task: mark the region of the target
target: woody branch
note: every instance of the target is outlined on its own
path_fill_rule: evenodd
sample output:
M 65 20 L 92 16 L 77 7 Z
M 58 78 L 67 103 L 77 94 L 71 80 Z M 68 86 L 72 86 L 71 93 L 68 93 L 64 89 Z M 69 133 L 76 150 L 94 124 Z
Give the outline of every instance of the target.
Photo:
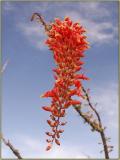
M 109 159 L 109 152 L 112 151 L 113 146 L 109 146 L 107 145 L 107 141 L 109 138 L 107 139 L 104 132 L 105 128 L 103 128 L 100 116 L 96 109 L 95 108 L 92 104 L 91 102 L 88 94 L 84 87 L 82 85 L 82 90 L 85 95 L 86 99 L 86 100 L 88 103 L 89 108 L 91 108 L 91 109 L 95 114 L 96 115 L 98 120 L 98 124 L 90 119 L 90 117 L 86 114 L 82 113 L 81 108 L 81 106 L 73 106 L 74 108 L 78 113 L 85 121 L 86 122 L 91 126 L 93 130 L 95 130 L 100 133 L 100 135 L 101 137 L 104 150 L 105 158 L 108 159 Z
M 8 147 L 9 147 L 9 148 L 18 159 L 22 159 L 22 157 L 18 150 L 19 149 L 17 149 L 12 145 L 10 141 L 5 139 L 2 134 L 1 137 L 1 138 L 4 144 Z

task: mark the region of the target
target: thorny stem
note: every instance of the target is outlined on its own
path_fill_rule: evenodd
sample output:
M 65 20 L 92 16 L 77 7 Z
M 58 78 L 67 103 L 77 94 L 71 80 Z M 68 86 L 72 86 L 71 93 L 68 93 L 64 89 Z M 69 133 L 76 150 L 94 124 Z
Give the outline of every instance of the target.
M 82 89 L 86 97 L 86 99 L 90 108 L 91 108 L 96 115 L 98 119 L 100 128 L 103 128 L 102 125 L 101 119 L 99 114 L 96 109 L 95 109 L 90 101 L 90 100 L 89 96 L 87 92 L 82 85 Z M 108 159 L 109 159 L 109 154 L 107 144 L 105 135 L 104 130 L 105 129 L 100 129 L 102 130 L 96 130 L 100 133 L 102 141 L 104 149 L 105 158 Z M 82 113 L 81 115 L 81 111 L 76 110 L 91 126 L 94 127 L 92 124 L 92 121 L 90 124 L 89 120 L 88 122 L 87 119 L 84 118 L 86 117 L 83 117 Z
M 102 128 L 101 118 L 100 117 L 98 113 L 94 107 L 92 105 L 90 101 L 90 100 L 89 96 L 87 92 L 82 85 L 82 89 L 86 97 L 86 99 L 88 102 L 88 104 L 90 107 L 95 113 L 98 119 L 100 127 Z
M 91 126 L 93 130 L 95 130 L 99 132 L 101 132 L 101 128 L 99 127 L 100 128 L 96 128 L 96 127 L 92 121 L 88 118 L 87 117 L 84 113 L 83 114 L 80 108 L 79 107 L 81 106 L 74 106 L 76 105 L 73 106 L 74 108 L 78 113 L 85 121 L 86 122 Z
M 101 128 L 96 128 L 93 123 L 93 122 L 90 121 L 80 110 L 81 109 L 78 109 L 75 105 L 74 108 L 85 121 L 86 122 L 91 125 L 92 128 L 100 133 L 104 149 L 105 157 L 107 159 L 109 159 L 108 149 L 106 140 L 104 130 L 102 127 L 102 124 L 101 119 L 98 112 L 96 110 L 91 103 L 90 100 L 88 93 L 86 91 L 82 85 L 82 89 L 86 97 L 86 99 L 88 102 L 89 107 L 91 108 L 96 115 L 98 119 L 99 123 L 99 127 Z M 36 16 L 37 21 L 38 19 L 40 23 L 44 26 L 45 30 L 46 31 L 50 32 L 49 31 L 51 28 L 51 26 L 46 24 L 46 23 L 39 13 L 34 13 L 32 16 L 31 20 L 32 22 L 35 18 Z
M 15 148 L 13 146 L 9 140 L 7 141 L 1 134 L 1 138 L 5 145 L 8 146 L 13 153 L 18 159 L 22 159 L 22 158 L 18 150 Z

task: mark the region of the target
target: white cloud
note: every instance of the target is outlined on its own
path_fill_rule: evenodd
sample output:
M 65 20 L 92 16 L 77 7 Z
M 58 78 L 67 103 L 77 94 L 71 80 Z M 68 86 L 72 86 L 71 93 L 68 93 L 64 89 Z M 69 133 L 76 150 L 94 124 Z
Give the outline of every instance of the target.
M 77 146 L 75 147 L 66 145 L 66 146 L 59 147 L 55 146 L 55 147 L 53 146 L 52 150 L 48 152 L 46 150 L 45 152 L 45 147 L 43 142 L 36 138 L 35 140 L 35 138 L 24 135 L 23 136 L 17 135 L 15 138 L 17 142 L 17 146 L 11 142 L 15 148 L 16 146 L 17 150 L 18 148 L 20 153 L 23 158 L 29 158 L 27 157 L 34 158 L 86 158 L 87 156 L 84 152 L 80 152 L 80 149 L 83 147 L 81 146 Z M 2 148 L 2 157 L 5 158 L 13 158 L 15 157 L 7 147 L 3 145 Z
M 99 23 L 95 23 L 91 21 L 86 21 L 85 23 L 86 25 L 84 26 L 87 26 L 88 32 L 88 37 L 91 43 L 94 44 L 94 43 L 98 44 L 102 44 L 111 42 L 112 39 L 113 41 L 115 33 L 115 28 L 112 24 L 108 22 L 104 22 L 100 24 Z M 112 30 L 111 31 L 110 33 L 105 32 L 108 30 Z
M 84 3 L 85 2 L 79 4 L 79 6 L 81 15 L 82 14 L 86 17 L 91 19 L 96 18 L 101 18 L 106 16 L 110 16 L 110 12 L 105 8 L 101 6 L 101 2 L 88 2 Z
M 100 114 L 102 118 L 103 120 L 104 118 L 105 125 L 109 127 L 108 128 L 113 130 L 114 131 L 115 129 L 117 133 L 118 131 L 117 132 L 118 128 L 118 106 L 119 108 L 118 103 L 118 85 L 116 84 L 109 84 L 109 85 L 105 87 L 107 88 L 101 88 L 97 87 L 94 92 L 95 93 L 91 93 L 91 101 L 93 101 L 93 103 L 98 103 L 98 106 L 97 104 L 96 108 Z
M 45 39 L 46 38 L 44 29 L 42 25 L 40 24 L 35 24 L 31 23 L 31 24 L 24 23 L 21 23 L 17 24 L 17 25 L 22 32 L 30 43 L 34 46 L 42 50 L 43 49 L 47 48 L 44 43 Z

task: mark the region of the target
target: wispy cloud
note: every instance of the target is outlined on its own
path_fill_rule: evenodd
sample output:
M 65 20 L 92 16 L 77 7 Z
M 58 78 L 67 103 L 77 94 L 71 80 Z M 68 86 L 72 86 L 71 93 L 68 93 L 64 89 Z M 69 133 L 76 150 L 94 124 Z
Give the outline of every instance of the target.
M 102 18 L 108 16 L 106 17 L 110 16 L 110 14 L 109 10 L 107 10 L 104 6 L 100 5 L 103 3 L 99 2 L 85 2 L 87 3 L 82 2 L 76 7 L 79 8 L 79 12 L 82 13 L 80 14 L 87 18 L 91 19 L 95 19 Z
M 22 23 L 20 23 L 17 25 L 24 35 L 29 42 L 33 44 L 33 46 L 34 46 L 42 50 L 43 49 L 47 48 L 44 44 L 45 38 L 46 38 L 44 29 L 43 28 L 40 24 L 34 24 L 30 23 L 32 24 Z
M 82 148 L 82 146 L 77 147 L 79 146 L 73 147 L 74 146 L 65 145 L 61 147 L 59 147 L 55 146 L 51 151 L 47 152 L 45 151 L 45 147 L 43 142 L 36 138 L 31 137 L 24 135 L 18 135 L 14 137 L 16 137 L 16 141 L 14 145 L 15 146 L 19 149 L 19 151 L 24 158 L 56 158 L 86 158 L 87 156 L 82 150 L 80 153 L 80 151 Z M 14 158 L 14 155 L 9 151 L 7 147 L 3 144 L 2 151 L 2 157 L 5 158 Z M 16 144 L 18 145 L 15 145 Z
M 105 87 L 107 88 L 101 88 L 97 87 L 94 92 L 95 93 L 91 93 L 92 95 L 90 96 L 94 98 L 92 98 L 93 103 L 96 103 L 97 101 L 98 105 L 96 107 L 96 108 L 99 112 L 102 117 L 103 120 L 104 118 L 105 125 L 109 127 L 110 130 L 112 128 L 117 131 L 115 131 L 117 134 L 118 126 L 118 85 L 113 83 L 114 84 L 109 84 L 109 85 Z

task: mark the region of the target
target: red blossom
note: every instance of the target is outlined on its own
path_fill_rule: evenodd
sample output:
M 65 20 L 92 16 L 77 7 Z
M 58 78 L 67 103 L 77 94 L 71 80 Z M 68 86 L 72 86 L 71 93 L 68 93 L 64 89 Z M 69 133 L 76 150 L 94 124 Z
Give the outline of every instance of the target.
M 54 23 L 51 24 L 51 29 L 47 32 L 48 34 L 48 38 L 46 41 L 46 43 L 51 51 L 53 52 L 53 57 L 55 62 L 57 66 L 53 71 L 55 73 L 54 78 L 55 78 L 55 82 L 54 86 L 52 90 L 45 93 L 42 97 L 49 97 L 53 100 L 51 100 L 51 105 L 50 107 L 44 106 L 43 109 L 47 111 L 51 112 L 50 119 L 51 120 L 47 120 L 47 122 L 50 126 L 52 129 L 52 133 L 50 132 L 46 132 L 46 134 L 52 139 L 47 140 L 48 144 L 48 146 L 46 150 L 50 150 L 53 143 L 55 141 L 57 145 L 61 145 L 57 138 L 60 138 L 60 133 L 64 133 L 64 130 L 60 129 L 59 130 L 59 126 L 63 126 L 67 123 L 65 122 L 60 122 L 61 118 L 65 116 L 66 112 L 66 109 L 70 107 L 72 105 L 77 105 L 81 104 L 81 101 L 72 99 L 72 96 L 76 95 L 81 97 L 84 98 L 81 91 L 82 82 L 80 81 L 84 80 L 88 80 L 89 78 L 80 73 L 76 73 L 81 70 L 84 63 L 84 62 L 80 60 L 85 56 L 84 52 L 89 48 L 88 43 L 86 40 L 86 36 L 83 34 L 86 32 L 84 28 L 78 23 L 73 23 L 69 17 L 66 17 L 63 21 L 58 18 L 55 19 Z
M 43 106 L 42 108 L 46 111 L 47 111 L 51 112 L 52 110 L 52 108 L 51 107 Z
M 46 151 L 50 150 L 52 146 L 53 145 L 49 144 L 46 149 Z
M 60 145 L 60 143 L 58 139 L 55 139 L 55 143 L 58 145 Z

